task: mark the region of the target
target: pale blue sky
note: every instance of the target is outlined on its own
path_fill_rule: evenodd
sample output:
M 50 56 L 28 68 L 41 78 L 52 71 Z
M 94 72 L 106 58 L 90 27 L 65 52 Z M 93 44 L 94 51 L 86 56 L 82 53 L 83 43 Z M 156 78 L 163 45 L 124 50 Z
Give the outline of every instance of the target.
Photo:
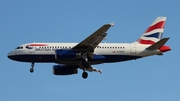
M 74 1 L 72 0 L 0 0 L 0 46 L 1 44 L 0 59 L 0 101 L 39 101 L 79 101 L 83 100 L 88 101 L 180 101 L 180 79 L 179 46 L 178 46 L 180 34 L 180 8 L 178 0 L 153 0 L 147 1 L 137 0 L 133 1 L 111 0 L 93 0 L 89 1 L 79 0 Z M 29 71 L 30 67 L 30 63 L 23 63 L 10 60 L 6 57 L 8 52 L 15 49 L 19 45 L 31 42 L 79 42 L 81 41 L 104 24 L 108 23 L 115 22 L 115 26 L 109 29 L 106 42 L 133 42 L 139 37 L 157 16 L 167 16 L 167 21 L 163 37 L 171 37 L 167 44 L 172 47 L 172 51 L 166 53 L 162 56 L 154 56 L 136 60 L 118 63 L 95 65 L 94 67 L 104 70 L 102 74 L 96 73 L 89 73 L 89 77 L 85 80 L 80 77 L 82 72 L 80 69 L 78 74 L 69 76 L 56 76 L 52 74 L 52 67 L 55 63 L 39 64 L 35 64 L 35 71 L 32 75 Z

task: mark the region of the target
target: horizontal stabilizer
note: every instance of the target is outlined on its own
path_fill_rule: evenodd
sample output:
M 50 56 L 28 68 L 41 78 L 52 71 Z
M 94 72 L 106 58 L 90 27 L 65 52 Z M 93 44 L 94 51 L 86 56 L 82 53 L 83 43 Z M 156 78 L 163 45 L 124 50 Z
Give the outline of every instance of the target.
M 162 39 L 156 43 L 145 49 L 151 50 L 156 49 L 157 49 L 161 48 L 169 39 L 170 38 L 164 38 Z

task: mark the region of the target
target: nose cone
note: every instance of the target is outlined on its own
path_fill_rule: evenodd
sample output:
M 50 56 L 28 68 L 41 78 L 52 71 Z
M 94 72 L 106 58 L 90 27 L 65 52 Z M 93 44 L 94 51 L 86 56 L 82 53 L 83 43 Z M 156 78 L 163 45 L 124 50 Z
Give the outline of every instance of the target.
M 17 56 L 16 58 L 16 52 L 14 51 L 12 51 L 8 53 L 7 57 L 12 60 L 16 60 Z
M 7 55 L 8 58 L 12 60 L 17 61 L 24 62 L 27 58 L 22 56 L 22 54 L 20 54 L 20 52 L 16 50 L 9 52 Z
M 7 57 L 12 60 L 14 60 L 13 57 L 15 55 L 12 51 L 8 53 Z

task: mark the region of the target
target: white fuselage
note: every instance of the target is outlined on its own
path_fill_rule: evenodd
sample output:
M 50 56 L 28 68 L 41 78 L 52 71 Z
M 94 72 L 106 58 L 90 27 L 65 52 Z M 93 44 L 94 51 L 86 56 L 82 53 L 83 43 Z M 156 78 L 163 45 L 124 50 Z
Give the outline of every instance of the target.
M 96 64 L 110 62 L 117 62 L 135 59 L 140 58 L 151 55 L 159 54 L 160 51 L 158 50 L 152 51 L 148 51 L 145 49 L 151 45 L 143 45 L 136 42 L 132 43 L 101 43 L 95 48 L 94 53 L 96 55 L 101 55 L 106 57 L 106 58 L 102 60 L 94 59 L 91 60 L 91 64 Z M 71 61 L 67 62 L 63 61 L 56 61 L 55 58 L 55 50 L 60 49 L 70 49 L 74 47 L 78 43 L 27 43 L 29 44 L 24 44 L 20 46 L 13 51 L 12 51 L 7 55 L 12 57 L 10 58 L 17 61 L 28 62 L 56 62 L 64 64 L 69 64 L 73 62 Z M 101 62 L 96 62 L 96 60 L 99 61 Z M 76 61 L 75 59 L 74 61 Z

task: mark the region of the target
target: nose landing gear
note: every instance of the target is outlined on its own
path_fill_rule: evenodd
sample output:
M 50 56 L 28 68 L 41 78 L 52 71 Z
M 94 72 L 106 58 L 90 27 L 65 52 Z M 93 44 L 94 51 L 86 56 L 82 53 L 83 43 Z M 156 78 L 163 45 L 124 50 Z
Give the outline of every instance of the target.
M 33 73 L 34 71 L 34 62 L 32 62 L 31 65 L 30 72 Z

